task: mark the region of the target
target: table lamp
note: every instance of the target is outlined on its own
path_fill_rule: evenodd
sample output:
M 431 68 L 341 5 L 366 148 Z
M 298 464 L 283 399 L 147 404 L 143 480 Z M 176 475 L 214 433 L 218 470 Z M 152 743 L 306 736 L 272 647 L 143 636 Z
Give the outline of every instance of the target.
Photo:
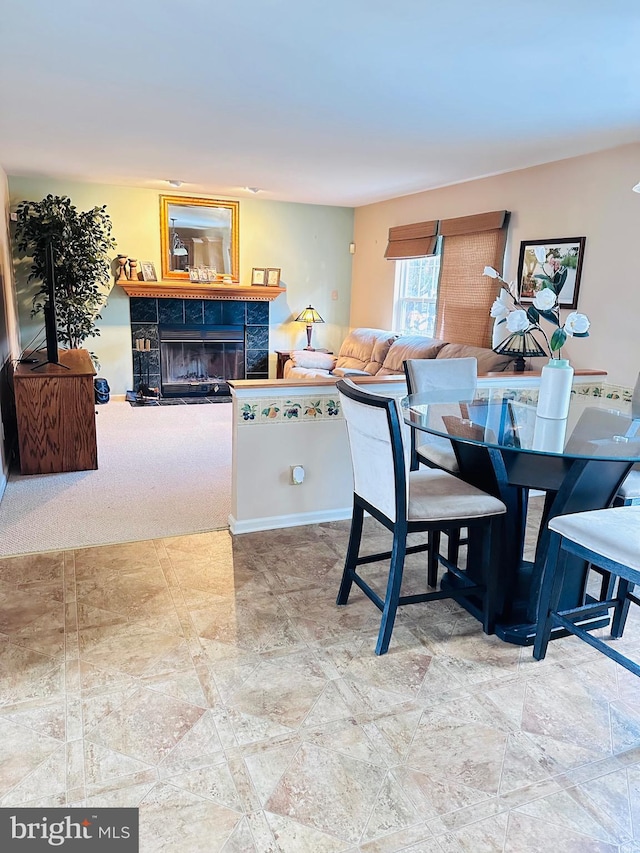
M 492 350 L 498 354 L 515 357 L 514 368 L 514 372 L 523 372 L 525 368 L 525 358 L 537 357 L 548 355 L 529 331 L 513 333 Z
M 312 350 L 311 342 L 313 323 L 323 323 L 324 321 L 317 311 L 310 305 L 300 313 L 295 319 L 296 322 L 301 322 L 306 323 L 307 343 L 306 350 Z

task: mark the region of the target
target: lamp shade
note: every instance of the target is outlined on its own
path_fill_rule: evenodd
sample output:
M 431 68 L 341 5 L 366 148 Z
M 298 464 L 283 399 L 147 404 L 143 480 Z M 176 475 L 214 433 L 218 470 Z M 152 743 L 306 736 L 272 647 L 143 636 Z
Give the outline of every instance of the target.
M 501 344 L 494 348 L 494 352 L 498 354 L 515 357 L 514 371 L 519 372 L 524 370 L 525 365 L 524 358 L 544 356 L 548 355 L 535 338 L 529 331 L 524 332 L 515 332 L 505 339 Z
M 310 305 L 301 312 L 295 319 L 296 322 L 302 322 L 306 324 L 307 340 L 307 346 L 305 349 L 312 350 L 311 341 L 313 324 L 318 323 L 324 323 L 323 319 L 315 309 Z
M 308 324 L 313 323 L 323 323 L 324 321 L 317 311 L 310 305 L 302 311 L 295 319 L 296 322 L 303 322 Z

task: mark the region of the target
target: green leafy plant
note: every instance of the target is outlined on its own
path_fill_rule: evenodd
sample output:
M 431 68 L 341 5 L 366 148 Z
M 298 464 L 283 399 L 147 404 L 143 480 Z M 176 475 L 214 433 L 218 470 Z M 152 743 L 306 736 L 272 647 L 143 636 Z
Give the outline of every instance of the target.
M 110 260 L 108 254 L 116 245 L 111 235 L 111 221 L 104 205 L 80 213 L 68 197 L 48 194 L 41 202 L 23 201 L 17 207 L 16 237 L 18 249 L 32 259 L 28 281 L 39 280 L 42 284 L 33 299 L 32 317 L 43 312 L 46 301 L 46 255 L 48 244 L 52 245 L 54 253 L 56 316 L 59 343 L 68 348 L 78 348 L 86 339 L 101 334 L 94 321 L 101 319 L 100 310 L 107 298 L 107 288 L 110 278 Z

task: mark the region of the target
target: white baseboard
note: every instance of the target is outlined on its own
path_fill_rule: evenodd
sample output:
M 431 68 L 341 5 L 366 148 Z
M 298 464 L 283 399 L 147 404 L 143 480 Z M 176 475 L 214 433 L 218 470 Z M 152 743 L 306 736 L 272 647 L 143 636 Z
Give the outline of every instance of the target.
M 352 514 L 352 505 L 346 508 L 331 510 L 310 512 L 257 518 L 240 521 L 236 520 L 233 515 L 229 515 L 228 521 L 231 534 L 236 535 L 245 533 L 284 528 L 350 519 Z
M 8 479 L 7 475 L 4 471 L 0 469 L 0 501 L 1 501 L 5 491 L 7 485 Z

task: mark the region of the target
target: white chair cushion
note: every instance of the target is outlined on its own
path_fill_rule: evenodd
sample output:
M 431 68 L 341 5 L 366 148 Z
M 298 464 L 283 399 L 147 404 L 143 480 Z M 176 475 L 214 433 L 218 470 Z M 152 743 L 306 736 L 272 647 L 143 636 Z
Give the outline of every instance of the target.
M 602 556 L 635 570 L 640 570 L 640 506 L 626 506 L 576 513 L 556 517 L 549 522 L 549 528 L 566 538 Z
M 370 404 L 354 400 L 340 392 L 342 410 L 346 421 L 352 462 L 355 493 L 385 514 L 390 520 L 395 521 L 395 472 L 391 441 L 386 409 L 374 407 Z M 347 378 L 341 381 L 357 389 L 353 382 Z M 405 466 L 408 470 L 407 452 L 403 444 L 405 455 Z
M 640 498 L 640 470 L 632 469 L 618 490 L 618 497 L 619 497 L 625 500 Z
M 434 521 L 481 517 L 506 513 L 506 506 L 498 499 L 444 471 L 433 469 L 422 469 L 409 473 L 409 496 L 408 519 L 412 521 Z
M 421 393 L 436 390 L 454 388 L 468 388 L 470 396 L 477 385 L 477 358 L 429 359 L 414 359 L 408 358 L 407 369 L 413 393 Z
M 451 444 L 448 440 L 433 436 L 432 439 L 427 441 L 416 448 L 419 459 L 429 463 L 429 462 L 452 473 L 459 474 L 459 468 L 455 454 L 452 448 Z

